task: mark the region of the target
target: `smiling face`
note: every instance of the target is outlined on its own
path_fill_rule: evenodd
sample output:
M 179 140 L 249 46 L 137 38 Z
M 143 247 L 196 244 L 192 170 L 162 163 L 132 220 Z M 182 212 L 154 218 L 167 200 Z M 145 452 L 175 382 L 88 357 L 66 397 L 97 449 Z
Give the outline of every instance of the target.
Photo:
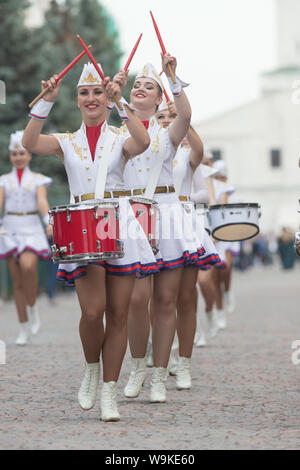
M 25 168 L 29 163 L 32 157 L 32 154 L 26 150 L 16 150 L 10 151 L 10 160 L 12 164 L 16 169 L 21 170 Z
M 156 118 L 158 122 L 161 126 L 165 128 L 167 127 L 176 119 L 177 115 L 175 112 L 171 113 L 170 112 L 168 109 L 163 109 L 165 110 L 160 111 L 157 113 L 156 114 Z
M 103 91 L 103 87 L 100 85 L 91 85 L 87 86 L 82 86 L 78 87 L 77 96 L 77 100 L 78 108 L 81 110 L 83 121 L 88 124 L 92 125 L 92 124 L 96 125 L 100 122 L 105 119 L 106 112 L 106 108 L 108 101 Z
M 150 110 L 156 110 L 157 106 L 162 102 L 162 93 L 161 89 L 156 81 L 150 78 L 144 77 L 140 77 L 136 79 L 136 80 L 131 91 L 130 98 L 132 104 L 135 109 L 143 111 Z

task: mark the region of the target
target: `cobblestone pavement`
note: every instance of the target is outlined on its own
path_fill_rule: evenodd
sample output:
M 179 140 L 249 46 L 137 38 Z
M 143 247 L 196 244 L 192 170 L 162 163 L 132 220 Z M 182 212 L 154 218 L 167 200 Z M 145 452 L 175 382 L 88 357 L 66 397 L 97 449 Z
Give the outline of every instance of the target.
M 18 327 L 13 302 L 9 301 L 0 306 L 0 339 L 6 342 L 7 364 L 0 366 L 0 449 L 179 449 L 297 449 L 300 445 L 300 366 L 292 363 L 292 342 L 300 338 L 300 303 L 299 299 L 300 269 L 285 273 L 277 268 L 258 268 L 243 273 L 235 272 L 233 282 L 237 305 L 235 312 L 229 316 L 229 326 L 204 348 L 194 349 L 192 364 L 193 387 L 191 391 L 176 391 L 174 376 L 167 379 L 168 401 L 164 404 L 149 404 L 150 373 L 139 399 L 127 400 L 122 393 L 129 371 L 129 359 L 127 354 L 121 373 L 118 398 L 121 421 L 117 423 L 100 422 L 98 405 L 87 413 L 81 410 L 77 402 L 77 394 L 84 368 L 83 357 L 77 329 L 80 313 L 75 294 L 69 293 L 59 296 L 54 306 L 50 305 L 45 297 L 40 297 L 39 302 L 43 328 L 28 346 L 20 347 L 14 345 Z

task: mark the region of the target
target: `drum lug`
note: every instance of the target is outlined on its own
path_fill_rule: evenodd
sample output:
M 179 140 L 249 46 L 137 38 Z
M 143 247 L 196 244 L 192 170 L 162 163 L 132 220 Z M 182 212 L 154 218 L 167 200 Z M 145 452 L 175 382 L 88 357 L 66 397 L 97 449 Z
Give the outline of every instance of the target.
M 49 213 L 49 223 L 50 225 L 54 225 L 54 221 L 52 213 Z
M 69 244 L 69 249 L 71 256 L 73 254 L 74 250 L 73 246 L 74 248 L 74 243 L 72 242 L 70 243 Z
M 124 244 L 123 241 L 122 241 L 118 239 L 116 243 L 117 247 L 120 251 L 123 251 Z
M 95 220 L 98 220 L 98 216 L 97 209 L 96 210 L 95 208 L 94 213 Z
M 97 247 L 97 251 L 101 252 L 101 242 L 102 241 L 98 240 L 96 242 Z
M 154 238 L 153 234 L 150 233 L 148 237 L 149 242 L 151 242 Z
M 144 209 L 138 209 L 136 213 L 137 217 L 141 217 L 139 216 L 143 214 L 147 211 Z
M 150 208 L 149 211 L 149 215 L 152 216 L 156 213 L 155 212 L 153 208 Z
M 59 249 L 56 244 L 52 244 L 54 245 L 51 245 L 51 251 L 53 256 L 57 255 L 58 253 L 59 255 Z
M 59 252 L 60 254 L 68 252 L 67 251 L 67 247 L 65 246 L 64 247 L 60 247 L 59 250 Z
M 225 219 L 225 212 L 223 207 L 222 210 L 222 218 Z
M 71 220 L 71 214 L 68 210 L 67 212 L 67 222 L 70 222 Z
M 109 214 L 107 213 L 108 214 L 104 214 L 102 220 L 102 222 L 106 223 L 109 219 Z

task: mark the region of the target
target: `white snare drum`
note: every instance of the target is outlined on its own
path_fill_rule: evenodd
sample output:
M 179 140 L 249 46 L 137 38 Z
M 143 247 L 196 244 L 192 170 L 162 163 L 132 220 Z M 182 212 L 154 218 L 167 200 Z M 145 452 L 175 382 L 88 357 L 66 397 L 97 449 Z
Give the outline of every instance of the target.
M 197 220 L 201 222 L 204 226 L 205 229 L 210 236 L 211 232 L 210 219 L 209 213 L 209 209 L 207 204 L 203 203 L 199 204 L 195 204 L 195 211 Z
M 225 241 L 240 241 L 250 239 L 257 235 L 259 232 L 259 228 L 260 206 L 256 203 L 233 203 L 235 204 L 215 205 L 209 206 L 209 216 L 211 224 L 212 235 L 216 240 Z

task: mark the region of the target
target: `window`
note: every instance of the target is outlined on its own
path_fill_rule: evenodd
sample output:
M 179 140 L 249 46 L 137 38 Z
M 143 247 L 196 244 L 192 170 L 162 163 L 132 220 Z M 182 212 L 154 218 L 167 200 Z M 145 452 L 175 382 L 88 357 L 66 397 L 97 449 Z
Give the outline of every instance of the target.
M 272 149 L 271 152 L 271 167 L 273 168 L 277 168 L 281 166 L 281 150 L 277 149 Z
M 222 158 L 222 151 L 218 149 L 213 149 L 215 150 L 212 150 L 213 157 L 215 161 L 223 159 Z

